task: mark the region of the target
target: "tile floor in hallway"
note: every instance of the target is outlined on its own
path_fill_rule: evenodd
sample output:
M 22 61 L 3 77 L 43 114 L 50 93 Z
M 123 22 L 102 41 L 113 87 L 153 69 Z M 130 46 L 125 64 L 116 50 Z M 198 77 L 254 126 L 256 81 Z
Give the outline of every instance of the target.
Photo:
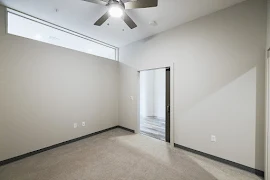
M 140 132 L 141 134 L 149 136 L 160 140 L 165 141 L 165 119 L 154 117 L 141 117 L 140 120 Z

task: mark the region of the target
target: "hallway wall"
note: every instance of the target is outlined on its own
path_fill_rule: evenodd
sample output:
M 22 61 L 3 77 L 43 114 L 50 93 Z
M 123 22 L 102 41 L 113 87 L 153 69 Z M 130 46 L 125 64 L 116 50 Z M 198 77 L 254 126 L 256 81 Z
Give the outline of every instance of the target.
M 140 115 L 143 117 L 153 116 L 157 117 L 161 119 L 165 119 L 165 69 L 154 69 L 156 70 L 152 70 L 144 71 L 140 72 Z

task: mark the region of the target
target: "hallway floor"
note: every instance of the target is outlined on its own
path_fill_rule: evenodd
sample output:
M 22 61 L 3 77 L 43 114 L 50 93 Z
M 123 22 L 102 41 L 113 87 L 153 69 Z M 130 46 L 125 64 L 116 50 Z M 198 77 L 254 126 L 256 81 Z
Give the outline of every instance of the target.
M 165 141 L 165 119 L 162 119 L 154 117 L 141 117 L 140 120 L 140 132 L 141 134 L 149 136 L 160 140 Z

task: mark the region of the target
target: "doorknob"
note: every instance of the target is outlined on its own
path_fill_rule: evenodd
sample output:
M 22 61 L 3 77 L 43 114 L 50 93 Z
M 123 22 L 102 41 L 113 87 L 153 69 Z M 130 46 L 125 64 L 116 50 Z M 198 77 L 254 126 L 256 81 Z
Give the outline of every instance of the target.
M 170 105 L 167 105 L 167 112 L 170 113 Z

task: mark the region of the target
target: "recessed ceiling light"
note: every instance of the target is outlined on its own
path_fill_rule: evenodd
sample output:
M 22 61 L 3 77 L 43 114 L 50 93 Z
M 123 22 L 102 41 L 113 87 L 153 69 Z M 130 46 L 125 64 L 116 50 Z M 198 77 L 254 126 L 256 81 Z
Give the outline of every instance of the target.
M 157 26 L 158 25 L 156 21 L 151 21 L 150 20 L 149 25 L 153 26 Z
M 36 40 L 39 40 L 43 37 L 39 34 L 36 34 L 35 37 Z
M 61 40 L 59 38 L 52 36 L 47 37 L 51 40 Z

